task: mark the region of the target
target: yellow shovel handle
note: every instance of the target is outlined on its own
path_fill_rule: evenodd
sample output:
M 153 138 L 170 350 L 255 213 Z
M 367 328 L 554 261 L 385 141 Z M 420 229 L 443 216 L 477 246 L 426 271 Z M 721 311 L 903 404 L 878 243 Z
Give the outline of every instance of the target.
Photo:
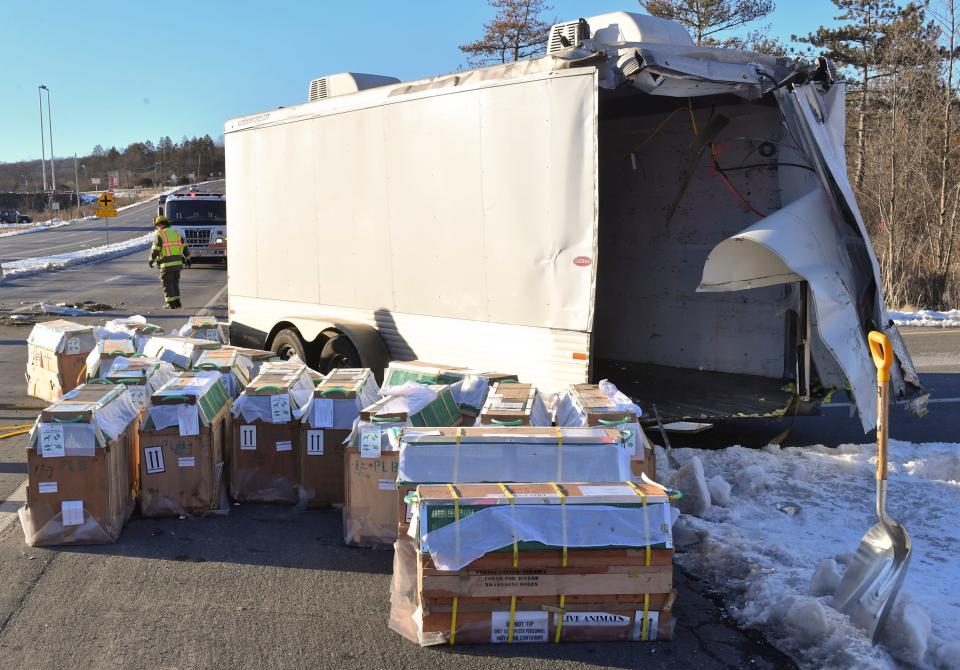
M 890 372 L 893 362 L 893 350 L 890 341 L 886 335 L 877 331 L 871 331 L 868 335 L 868 341 L 874 363 L 877 370 L 877 381 L 881 383 L 890 381 Z

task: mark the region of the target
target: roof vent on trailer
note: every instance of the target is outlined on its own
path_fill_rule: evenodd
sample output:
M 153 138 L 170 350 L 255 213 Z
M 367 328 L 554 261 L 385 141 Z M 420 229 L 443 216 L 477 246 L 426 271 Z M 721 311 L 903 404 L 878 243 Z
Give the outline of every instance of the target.
M 358 73 L 339 73 L 312 80 L 308 88 L 308 101 L 314 101 L 357 92 L 382 86 L 399 83 L 399 79 L 387 76 Z
M 590 29 L 588 23 L 582 18 L 576 21 L 572 21 L 553 25 L 550 31 L 547 46 L 547 54 L 551 54 L 573 46 L 577 46 L 590 37 Z

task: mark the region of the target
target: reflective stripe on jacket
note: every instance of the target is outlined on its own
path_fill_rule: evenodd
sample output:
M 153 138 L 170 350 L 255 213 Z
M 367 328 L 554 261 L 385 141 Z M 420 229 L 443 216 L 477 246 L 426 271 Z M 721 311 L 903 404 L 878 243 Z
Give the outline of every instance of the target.
M 158 231 L 151 250 L 151 259 L 157 260 L 160 268 L 182 266 L 184 257 L 189 257 L 189 251 L 180 233 L 171 227 L 167 226 Z

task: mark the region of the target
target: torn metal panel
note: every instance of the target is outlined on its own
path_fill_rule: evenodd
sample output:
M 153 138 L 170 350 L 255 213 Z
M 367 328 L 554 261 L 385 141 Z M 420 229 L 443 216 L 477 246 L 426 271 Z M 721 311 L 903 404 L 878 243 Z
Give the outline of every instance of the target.
M 854 284 L 853 269 L 842 251 L 846 246 L 842 229 L 835 225 L 836 214 L 831 200 L 823 190 L 817 189 L 798 199 L 715 247 L 704 266 L 702 281 L 697 290 L 703 292 L 736 290 L 773 283 L 772 275 L 755 274 L 771 267 L 770 254 L 774 254 L 793 275 L 801 277 L 809 283 L 813 294 L 817 331 L 820 339 L 842 367 L 856 399 L 864 429 L 872 429 L 876 419 L 875 372 L 851 293 Z

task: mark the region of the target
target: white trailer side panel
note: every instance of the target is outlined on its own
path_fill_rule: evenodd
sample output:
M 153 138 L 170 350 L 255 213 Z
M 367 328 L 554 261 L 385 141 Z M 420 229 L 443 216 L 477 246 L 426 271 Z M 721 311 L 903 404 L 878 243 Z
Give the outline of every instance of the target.
M 380 326 L 394 357 L 415 356 L 480 367 L 493 360 L 525 367 L 510 369 L 548 386 L 585 381 L 592 319 L 597 223 L 596 70 L 584 68 L 372 100 L 358 96 L 355 109 L 346 98 L 312 103 L 227 123 L 226 142 L 231 265 L 228 285 L 233 321 L 267 332 L 285 318 L 340 315 Z M 512 357 L 490 355 L 500 347 L 521 347 Z M 512 338 L 510 326 L 522 326 Z

